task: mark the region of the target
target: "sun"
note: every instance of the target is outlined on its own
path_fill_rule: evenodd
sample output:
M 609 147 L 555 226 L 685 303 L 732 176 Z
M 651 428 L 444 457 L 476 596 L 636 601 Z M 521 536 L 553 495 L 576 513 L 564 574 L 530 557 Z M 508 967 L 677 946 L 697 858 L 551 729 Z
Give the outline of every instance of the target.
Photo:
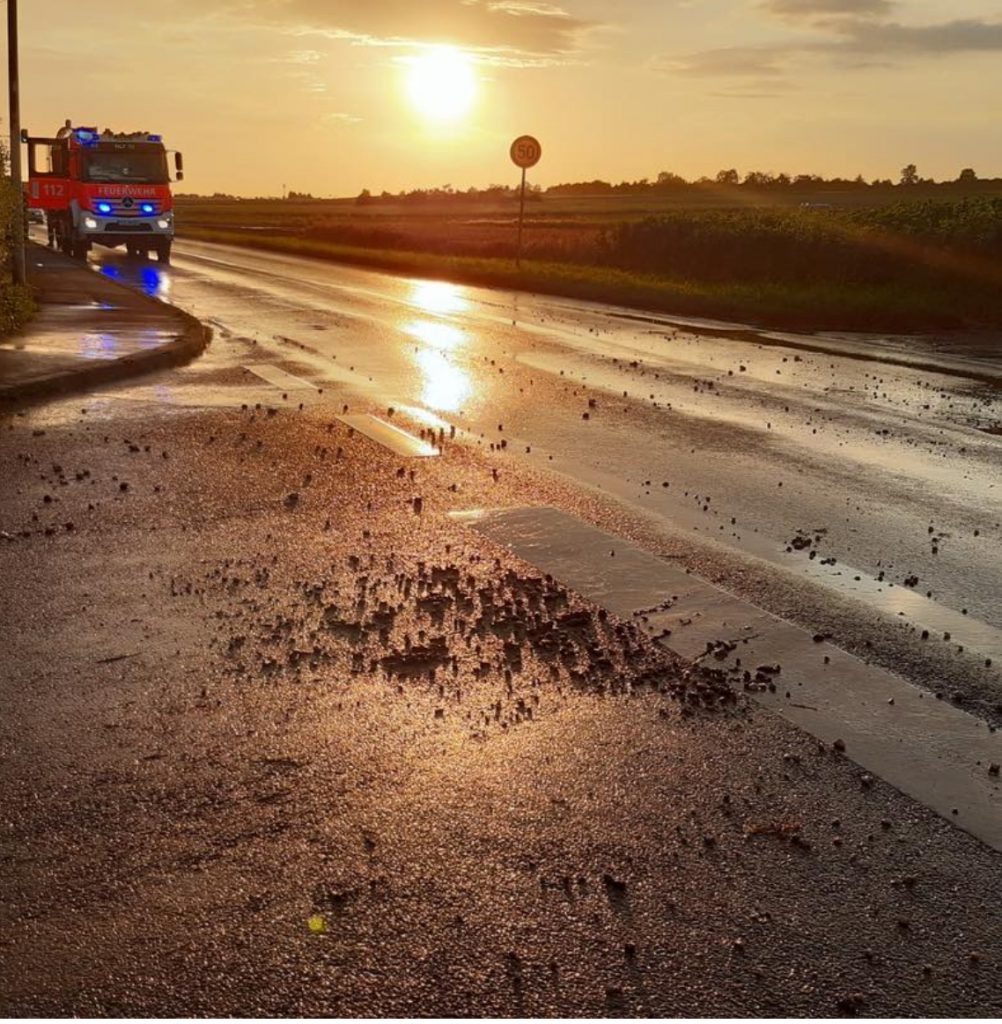
M 456 47 L 438 46 L 408 60 L 407 95 L 410 103 L 419 115 L 430 121 L 449 122 L 458 120 L 470 110 L 476 97 L 477 83 L 471 58 Z

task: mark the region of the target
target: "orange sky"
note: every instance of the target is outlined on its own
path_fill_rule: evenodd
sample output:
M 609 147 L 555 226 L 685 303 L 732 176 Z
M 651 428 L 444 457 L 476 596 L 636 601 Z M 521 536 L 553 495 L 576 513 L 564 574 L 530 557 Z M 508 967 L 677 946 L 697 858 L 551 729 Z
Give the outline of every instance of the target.
M 287 188 L 327 195 L 353 195 L 359 191 L 518 181 L 506 151 L 513 136 L 530 131 L 544 144 L 544 158 L 529 178 L 545 185 L 568 180 L 652 177 L 667 169 L 691 178 L 728 168 L 897 178 L 903 164 L 915 162 L 921 174 L 945 179 L 972 165 L 982 176 L 1002 176 L 1002 138 L 997 121 L 1002 84 L 1002 0 L 564 0 L 560 4 L 533 0 L 163 0 L 141 4 L 132 0 L 21 0 L 22 121 L 34 134 L 50 133 L 68 117 L 81 124 L 156 131 L 185 153 L 187 191 L 274 195 Z M 468 55 L 477 91 L 467 113 L 453 121 L 435 121 L 410 101 L 408 64 L 431 44 L 448 44 Z

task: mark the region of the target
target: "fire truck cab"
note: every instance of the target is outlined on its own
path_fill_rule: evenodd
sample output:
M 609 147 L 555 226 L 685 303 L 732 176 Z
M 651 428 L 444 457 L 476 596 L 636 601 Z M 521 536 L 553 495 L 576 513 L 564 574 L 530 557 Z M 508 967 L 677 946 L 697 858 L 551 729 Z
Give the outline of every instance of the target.
M 91 127 L 74 127 L 68 120 L 53 138 L 21 136 L 28 146 L 28 206 L 45 211 L 50 244 L 77 258 L 85 258 L 93 243 L 113 247 L 124 245 L 130 256 L 146 257 L 152 252 L 160 262 L 169 262 L 174 230 L 174 215 L 167 155 L 161 136 L 144 132 L 118 133 Z M 174 152 L 175 180 L 183 180 L 182 155 Z

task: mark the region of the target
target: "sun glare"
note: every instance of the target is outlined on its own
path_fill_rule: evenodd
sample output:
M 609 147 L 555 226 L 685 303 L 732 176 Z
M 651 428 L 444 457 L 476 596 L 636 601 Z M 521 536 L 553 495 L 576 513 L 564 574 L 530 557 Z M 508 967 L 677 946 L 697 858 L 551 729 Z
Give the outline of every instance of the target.
M 454 47 L 443 46 L 430 49 L 408 61 L 407 94 L 412 107 L 425 119 L 436 121 L 456 121 L 470 110 L 476 95 L 477 85 L 472 62 L 469 56 Z

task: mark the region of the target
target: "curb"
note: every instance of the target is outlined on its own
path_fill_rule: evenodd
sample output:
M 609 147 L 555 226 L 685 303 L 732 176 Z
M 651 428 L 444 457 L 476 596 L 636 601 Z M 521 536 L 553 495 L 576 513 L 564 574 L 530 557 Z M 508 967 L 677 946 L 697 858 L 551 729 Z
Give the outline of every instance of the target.
M 93 363 L 69 370 L 65 370 L 16 384 L 0 385 L 0 405 L 6 405 L 69 393 L 98 384 L 114 382 L 157 370 L 186 364 L 204 352 L 212 337 L 212 329 L 190 314 L 172 305 L 150 298 L 160 308 L 167 307 L 184 322 L 184 329 L 173 340 L 152 350 L 132 353 L 107 362 Z M 126 285 L 111 281 L 116 287 L 124 289 L 134 296 L 138 294 Z M 30 332 L 30 321 L 27 327 Z
M 972 380 L 1002 389 L 1002 366 L 997 373 L 988 366 L 973 364 L 969 367 L 939 361 L 921 356 L 912 357 L 906 353 L 898 354 L 884 351 L 860 352 L 806 337 L 796 339 L 771 337 L 757 331 L 776 333 L 772 328 L 713 328 L 687 323 L 682 317 L 674 321 L 669 313 L 660 318 L 630 313 L 613 313 L 616 318 L 679 328 L 691 334 L 719 338 L 770 347 L 785 348 L 865 362 L 874 363 Z

